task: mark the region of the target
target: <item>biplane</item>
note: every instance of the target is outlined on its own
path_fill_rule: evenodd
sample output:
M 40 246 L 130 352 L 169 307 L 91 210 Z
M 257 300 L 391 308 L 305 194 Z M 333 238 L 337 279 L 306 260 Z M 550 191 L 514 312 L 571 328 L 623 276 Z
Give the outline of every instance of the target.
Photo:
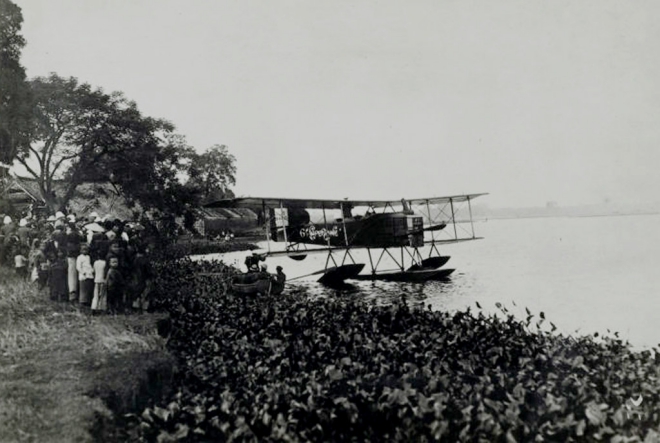
M 471 202 L 484 193 L 393 201 L 334 200 L 246 197 L 218 200 L 204 205 L 210 208 L 248 208 L 257 213 L 259 224 L 263 229 L 268 246 L 266 256 L 287 256 L 296 260 L 302 260 L 309 254 L 326 254 L 325 267 L 314 274 L 320 275 L 319 282 L 330 284 L 341 282 L 348 279 L 377 279 L 397 281 L 424 281 L 432 279 L 446 279 L 455 269 L 441 268 L 451 257 L 441 255 L 438 246 L 448 243 L 455 243 L 480 239 L 475 235 Z M 355 250 L 367 250 L 368 265 L 355 260 Z M 276 250 L 270 243 L 280 242 L 284 247 Z

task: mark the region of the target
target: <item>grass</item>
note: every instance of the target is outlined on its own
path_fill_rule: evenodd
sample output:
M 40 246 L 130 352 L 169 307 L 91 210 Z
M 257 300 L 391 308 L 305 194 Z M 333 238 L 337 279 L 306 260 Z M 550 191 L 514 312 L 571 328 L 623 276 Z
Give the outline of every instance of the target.
M 156 332 L 156 323 L 162 315 L 94 316 L 77 306 L 49 301 L 47 291 L 38 291 L 36 287 L 18 279 L 8 269 L 0 269 L 0 442 L 80 442 L 93 441 L 112 435 L 111 423 L 115 413 L 145 406 L 143 401 L 150 395 L 157 395 L 172 377 L 173 360 L 164 349 L 164 340 Z

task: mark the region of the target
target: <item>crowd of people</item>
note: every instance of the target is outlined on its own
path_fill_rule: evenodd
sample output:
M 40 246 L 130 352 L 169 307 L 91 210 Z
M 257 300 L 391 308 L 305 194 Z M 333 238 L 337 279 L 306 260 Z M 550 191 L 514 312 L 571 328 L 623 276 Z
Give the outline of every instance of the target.
M 122 313 L 135 310 L 142 311 L 148 308 L 153 273 L 150 253 L 156 244 L 157 235 L 154 226 L 128 222 L 118 219 L 101 218 L 94 212 L 80 218 L 73 214 L 58 212 L 53 215 L 31 215 L 21 218 L 17 223 L 9 216 L 2 217 L 3 224 L 0 228 L 0 263 L 5 266 L 12 266 L 20 277 L 32 283 L 41 291 L 48 291 L 52 300 L 79 304 L 90 308 L 93 313 Z
M 216 241 L 223 241 L 228 242 L 233 240 L 235 236 L 233 231 L 229 229 L 227 230 L 223 230 L 218 233 L 214 236 L 210 236 L 209 238 Z

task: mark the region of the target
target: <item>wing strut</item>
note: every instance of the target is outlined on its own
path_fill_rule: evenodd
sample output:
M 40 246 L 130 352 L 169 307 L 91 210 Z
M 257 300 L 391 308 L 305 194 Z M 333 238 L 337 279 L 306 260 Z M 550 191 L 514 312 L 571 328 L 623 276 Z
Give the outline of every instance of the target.
M 473 221 L 473 217 L 471 205 L 471 200 L 469 194 L 467 198 L 467 199 L 469 211 L 471 227 L 472 231 L 472 237 L 475 238 L 474 225 Z
M 327 234 L 328 227 L 327 222 L 326 212 L 324 203 L 322 203 L 323 216 L 324 220 L 324 228 Z M 326 260 L 326 270 L 329 262 L 331 259 L 335 266 L 337 266 L 337 263 L 332 255 L 332 251 L 331 250 L 328 254 L 328 258 Z M 328 244 L 328 248 L 331 249 L 331 245 L 330 238 L 328 235 L 326 239 Z
M 272 252 L 271 251 L 270 230 L 270 211 L 266 210 L 265 200 L 262 200 L 262 210 L 264 215 L 265 225 L 266 237 L 268 248 L 268 253 Z
M 284 218 L 284 209 L 282 200 L 280 200 L 280 211 L 281 211 L 280 215 L 282 222 L 282 228 L 283 228 L 285 244 L 288 246 L 288 242 L 287 229 L 288 221 L 285 225 Z M 287 221 L 288 219 L 288 212 L 287 214 Z
M 343 202 L 340 203 L 342 215 L 342 226 L 344 233 L 345 240 L 345 244 L 347 248 L 347 250 L 349 246 L 347 234 L 345 222 L 345 218 Z
M 455 237 L 453 238 L 458 239 L 457 232 L 456 222 L 455 217 L 454 206 L 453 202 L 453 198 L 450 198 L 450 204 L 452 216 L 452 221 L 454 229 Z

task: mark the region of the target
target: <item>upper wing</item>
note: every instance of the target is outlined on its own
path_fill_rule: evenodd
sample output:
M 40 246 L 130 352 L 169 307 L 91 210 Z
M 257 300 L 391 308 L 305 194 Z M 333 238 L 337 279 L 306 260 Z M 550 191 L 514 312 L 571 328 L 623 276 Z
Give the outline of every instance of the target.
M 267 218 L 267 210 L 280 208 L 306 210 L 322 210 L 321 215 L 317 214 L 315 223 L 322 224 L 326 223 L 326 210 L 352 210 L 356 208 L 361 208 L 357 215 L 363 214 L 367 208 L 372 208 L 376 212 L 398 212 L 407 209 L 422 217 L 425 241 L 435 243 L 454 242 L 477 239 L 474 230 L 471 206 L 471 200 L 487 194 L 483 193 L 395 200 L 352 200 L 306 199 L 255 197 L 243 197 L 231 199 L 218 200 L 204 205 L 210 208 L 247 208 L 262 214 Z M 332 220 L 342 216 L 340 212 Z M 305 223 L 310 222 L 308 217 Z M 436 229 L 441 227 L 445 229 Z
M 341 200 L 317 199 L 278 198 L 262 197 L 241 197 L 239 198 L 217 200 L 206 204 L 205 207 L 228 208 L 246 208 L 255 209 L 284 207 L 285 208 L 331 209 L 340 209 L 348 205 L 353 207 L 362 206 L 376 208 L 383 208 L 401 206 L 401 200 L 351 200 L 347 199 Z M 487 195 L 487 193 L 478 193 L 476 194 L 468 194 L 449 196 L 424 198 L 404 199 L 407 203 L 415 205 L 429 204 L 434 205 L 442 204 L 459 203 L 471 200 L 480 196 Z

